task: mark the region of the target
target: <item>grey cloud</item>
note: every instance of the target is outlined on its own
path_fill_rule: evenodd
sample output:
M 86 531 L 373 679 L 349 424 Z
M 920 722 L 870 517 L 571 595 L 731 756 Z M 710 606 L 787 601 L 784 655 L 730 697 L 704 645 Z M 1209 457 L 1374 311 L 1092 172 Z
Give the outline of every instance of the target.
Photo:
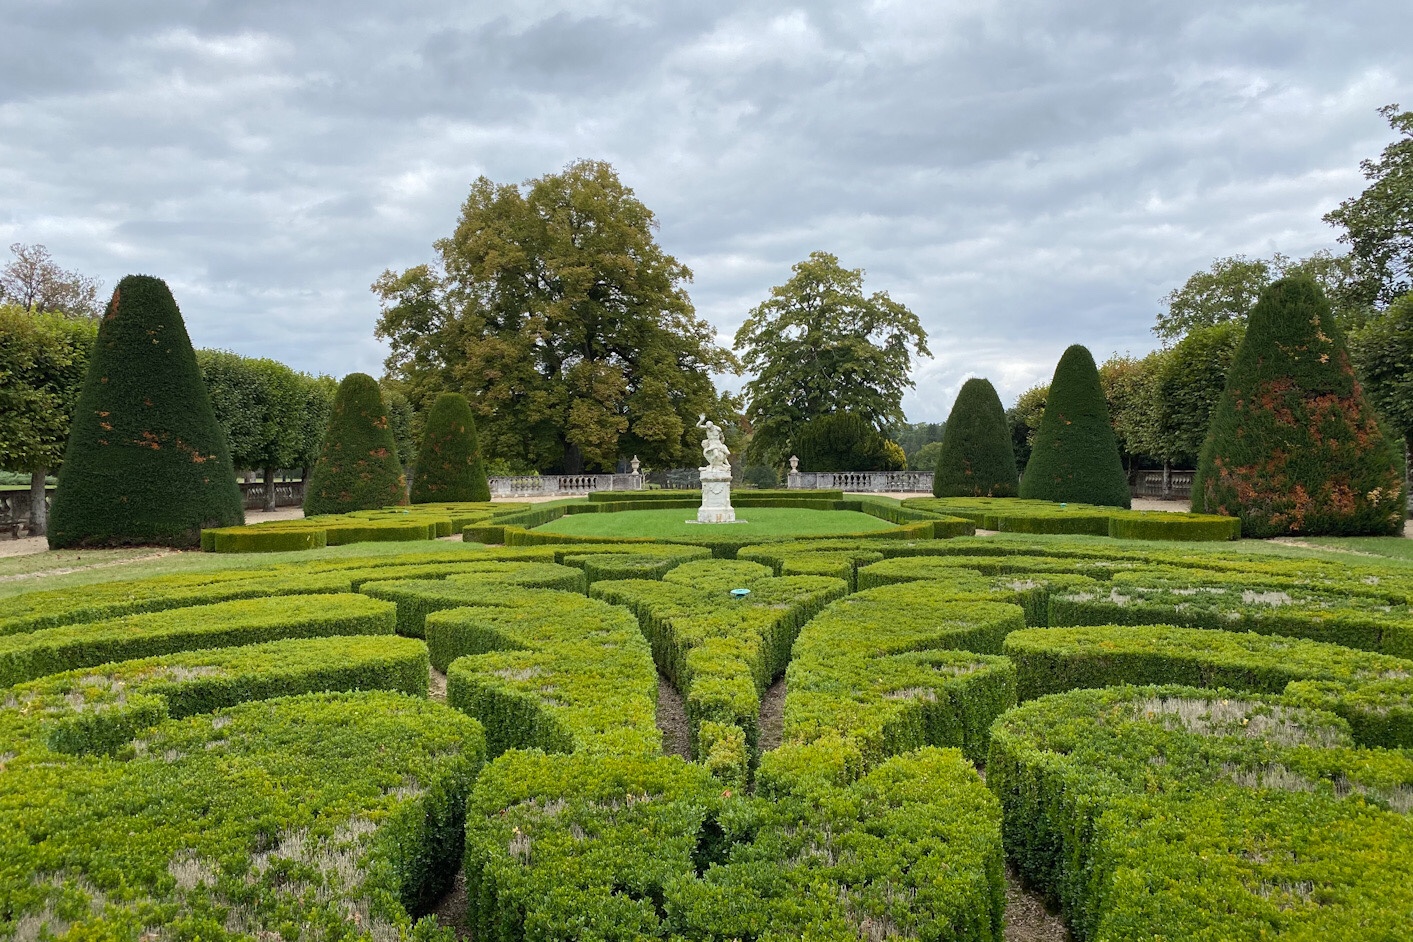
M 1361 188 L 1357 160 L 1378 153 L 1389 134 L 1374 110 L 1410 86 L 1413 58 L 1401 36 L 1408 17 L 1396 0 L 1284 4 L 946 3 L 812 4 L 804 7 L 638 3 L 424 4 L 393 12 L 374 2 L 172 5 L 168 3 L 0 3 L 9 41 L 46 54 L 0 61 L 0 241 L 46 242 L 63 264 L 113 280 L 134 269 L 170 278 L 196 340 L 335 374 L 380 367 L 369 284 L 380 271 L 428 260 L 478 173 L 511 183 L 553 171 L 579 156 L 609 159 L 659 217 L 663 245 L 694 268 L 697 309 L 728 339 L 747 312 L 812 249 L 829 250 L 920 314 L 937 357 L 918 366 L 906 405 L 914 419 L 942 419 L 965 375 L 990 375 L 1005 400 L 1048 376 L 1065 345 L 1084 341 L 1097 355 L 1150 349 L 1158 298 L 1218 254 L 1304 253 L 1335 242 L 1319 215 Z

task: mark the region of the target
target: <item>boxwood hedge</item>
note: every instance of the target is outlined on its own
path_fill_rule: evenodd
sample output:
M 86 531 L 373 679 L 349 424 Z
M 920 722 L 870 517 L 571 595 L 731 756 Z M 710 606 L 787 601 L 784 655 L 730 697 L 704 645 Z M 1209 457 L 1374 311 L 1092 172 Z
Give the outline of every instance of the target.
M 1338 645 L 1277 636 L 1164 626 L 1095 626 L 1016 631 L 1007 637 L 1003 652 L 1016 665 L 1019 699 L 1024 700 L 1080 688 L 1171 684 L 1288 695 L 1343 716 L 1350 724 L 1356 742 L 1365 746 L 1400 748 L 1413 747 L 1413 661 L 1351 649 Z
M 1028 883 L 1046 888 L 1063 907 L 1070 929 L 1079 940 L 1121 940 L 1160 934 L 1169 938 L 1258 939 L 1398 938 L 1413 933 L 1413 860 L 1401 851 L 1413 837 L 1407 798 L 1413 791 L 1413 759 L 1405 752 L 1351 749 L 1347 725 L 1335 716 L 1260 698 L 1184 687 L 1120 687 L 1043 697 L 1012 710 L 993 727 L 986 783 L 1003 805 L 1006 852 Z

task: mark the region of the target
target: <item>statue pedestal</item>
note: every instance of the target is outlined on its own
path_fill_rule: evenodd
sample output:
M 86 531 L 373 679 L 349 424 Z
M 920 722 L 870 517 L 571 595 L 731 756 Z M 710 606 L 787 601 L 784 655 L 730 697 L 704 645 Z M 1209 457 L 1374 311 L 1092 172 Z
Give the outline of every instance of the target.
M 732 523 L 737 521 L 730 501 L 731 472 L 729 468 L 717 468 L 708 467 L 699 469 L 702 489 L 702 505 L 697 516 L 697 523 Z

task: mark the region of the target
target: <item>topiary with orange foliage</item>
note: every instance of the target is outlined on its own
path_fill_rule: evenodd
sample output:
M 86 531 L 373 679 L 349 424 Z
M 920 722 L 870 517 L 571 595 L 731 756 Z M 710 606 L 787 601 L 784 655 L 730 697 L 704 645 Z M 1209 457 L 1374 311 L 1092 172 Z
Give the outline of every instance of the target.
M 306 484 L 304 511 L 306 516 L 344 513 L 407 503 L 406 480 L 401 468 L 387 412 L 377 382 L 367 374 L 353 373 L 344 378 L 337 391 L 319 457 Z
M 1405 512 L 1403 480 L 1395 450 L 1355 377 L 1342 333 L 1319 286 L 1307 277 L 1293 275 L 1267 286 L 1251 314 L 1245 336 L 1237 351 L 1199 459 L 1192 500 L 1192 510 L 1240 517 L 1244 537 L 1303 535 L 1395 535 L 1401 533 Z

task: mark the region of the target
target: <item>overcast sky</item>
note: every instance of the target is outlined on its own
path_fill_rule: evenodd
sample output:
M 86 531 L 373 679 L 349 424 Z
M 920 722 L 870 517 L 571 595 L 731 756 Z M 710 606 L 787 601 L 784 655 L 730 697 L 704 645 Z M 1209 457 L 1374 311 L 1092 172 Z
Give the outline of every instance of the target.
M 131 271 L 160 275 L 173 287 L 195 344 L 279 359 L 310 372 L 382 371 L 371 282 L 381 271 L 433 260 L 431 242 L 450 233 L 473 179 L 517 182 L 558 170 L 575 158 L 607 159 L 660 219 L 660 244 L 694 270 L 693 301 L 727 344 L 744 316 L 812 250 L 828 250 L 920 315 L 935 357 L 917 364 L 905 407 L 912 421 L 941 421 L 965 377 L 990 377 L 1008 406 L 1023 389 L 1046 380 L 1067 344 L 1086 343 L 1097 357 L 1149 351 L 1160 298 L 1218 255 L 1304 254 L 1338 245 L 1321 215 L 1364 187 L 1358 164 L 1394 139 L 1376 108 L 1395 101 L 1413 107 L 1413 9 L 1406 0 L 1265 3 L 1074 0 L 1066 3 L 930 0 L 806 5 L 643 2 L 213 2 L 0 0 L 0 243 L 45 243 L 60 264 L 114 282 Z

